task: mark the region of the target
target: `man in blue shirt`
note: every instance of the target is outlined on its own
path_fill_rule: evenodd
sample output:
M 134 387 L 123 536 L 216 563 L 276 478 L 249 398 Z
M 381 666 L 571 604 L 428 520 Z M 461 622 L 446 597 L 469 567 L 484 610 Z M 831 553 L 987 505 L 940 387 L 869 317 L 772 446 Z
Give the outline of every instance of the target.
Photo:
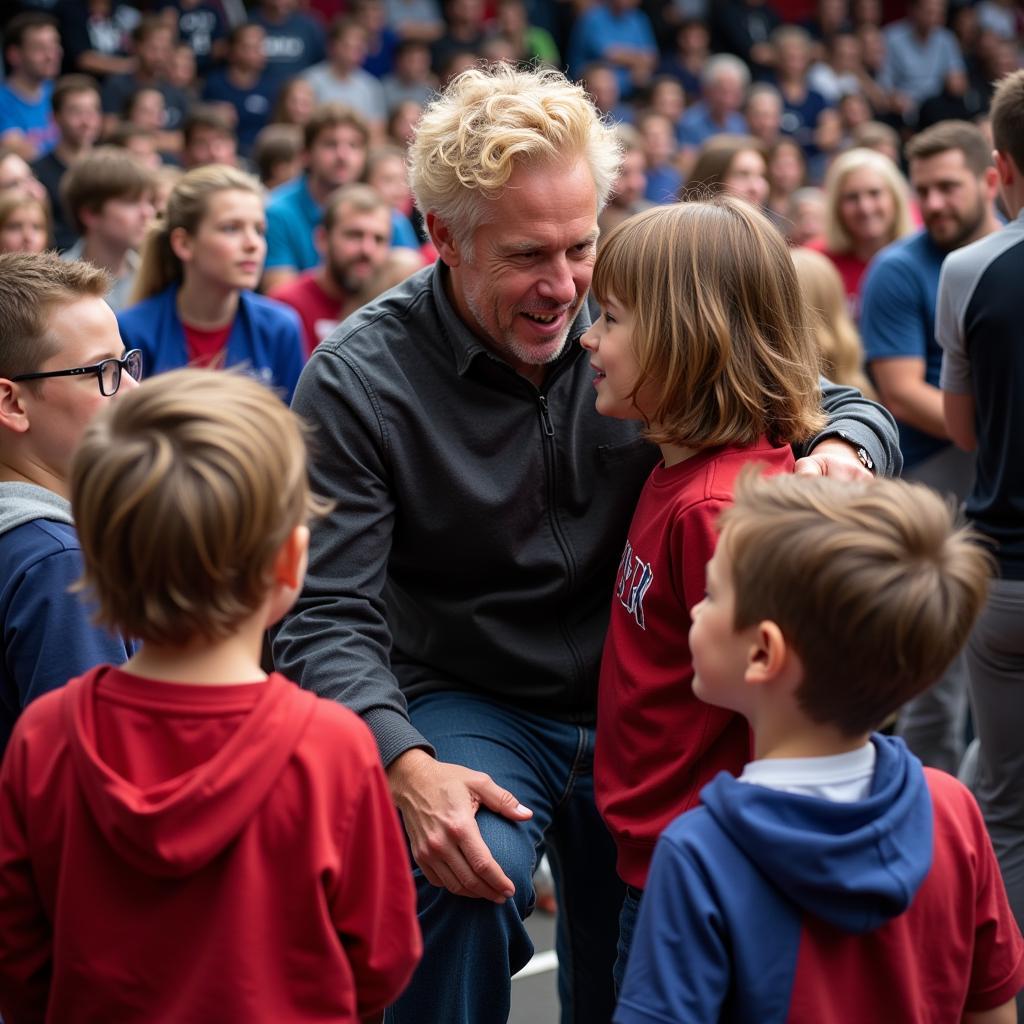
M 618 77 L 621 97 L 630 97 L 635 90 L 644 88 L 649 82 L 658 61 L 658 49 L 650 21 L 645 13 L 637 9 L 638 0 L 610 0 L 605 4 L 596 4 L 580 15 L 570 37 L 568 49 L 568 63 L 574 77 L 581 77 L 586 67 L 598 60 L 614 66 Z
M 288 80 L 314 64 L 321 62 L 325 56 L 324 30 L 310 15 L 297 10 L 297 0 L 262 0 L 251 14 L 250 21 L 263 27 L 265 34 L 264 46 L 267 59 L 267 70 L 274 84 L 275 91 Z
M 710 138 L 720 133 L 743 134 L 747 133 L 747 124 L 740 111 L 744 103 L 746 90 L 750 82 L 750 71 L 740 59 L 730 54 L 719 54 L 709 59 L 701 76 L 702 98 L 684 113 L 677 130 L 678 141 L 684 150 L 694 151 Z
M 259 24 L 245 23 L 234 28 L 229 36 L 226 66 L 207 75 L 202 97 L 204 101 L 218 103 L 228 110 L 234 121 L 238 144 L 243 154 L 249 154 L 259 132 L 268 121 L 276 87 L 266 70 L 265 31 Z
M 8 72 L 7 81 L 0 85 L 0 142 L 14 149 L 28 161 L 46 154 L 57 143 L 58 133 L 51 107 L 53 81 L 60 71 L 62 52 L 56 21 L 48 15 L 36 12 L 28 12 L 12 18 L 5 31 L 4 56 Z
M 935 313 L 940 271 L 947 253 L 999 229 L 992 205 L 997 185 L 989 146 L 980 130 L 967 122 L 945 120 L 914 137 L 907 147 L 911 179 L 925 223 L 925 229 L 884 249 L 872 262 L 866 276 L 862 296 L 861 329 L 868 365 L 883 403 L 898 421 L 905 476 L 963 500 L 973 480 L 973 458 L 952 445 L 944 421 L 939 378 L 942 354 L 935 338 Z M 959 657 L 942 681 L 906 708 L 899 727 L 912 750 L 928 765 L 955 773 L 963 750 L 963 723 L 966 712 L 965 670 Z
M 317 108 L 304 129 L 304 146 L 307 168 L 304 174 L 274 190 L 267 208 L 267 255 L 262 290 L 269 292 L 298 274 L 319 264 L 320 260 L 314 241 L 315 230 L 322 220 L 324 206 L 330 194 L 338 188 L 359 180 L 365 167 L 369 138 L 368 126 L 357 113 L 339 104 L 323 104 Z
M 946 0 L 913 0 L 907 18 L 888 26 L 885 32 L 886 53 L 878 80 L 879 84 L 889 95 L 893 108 L 910 120 L 916 119 L 917 108 L 926 100 L 947 91 L 950 95 L 962 96 L 967 86 L 966 70 L 960 47 L 954 34 L 945 27 L 946 13 Z

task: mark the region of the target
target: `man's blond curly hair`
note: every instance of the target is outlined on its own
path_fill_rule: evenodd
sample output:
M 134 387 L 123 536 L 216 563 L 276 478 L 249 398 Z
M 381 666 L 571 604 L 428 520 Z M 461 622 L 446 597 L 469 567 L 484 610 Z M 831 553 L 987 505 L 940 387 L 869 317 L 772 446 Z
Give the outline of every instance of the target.
M 612 126 L 604 121 L 582 87 L 567 80 L 561 73 L 548 69 L 523 70 L 498 62 L 486 68 L 472 68 L 455 77 L 442 94 L 424 110 L 409 152 L 410 183 L 422 215 L 432 212 L 443 221 L 464 248 L 483 218 L 485 201 L 498 198 L 517 165 L 557 165 L 580 155 L 588 162 L 596 186 L 599 211 L 604 207 L 618 173 L 622 153 Z

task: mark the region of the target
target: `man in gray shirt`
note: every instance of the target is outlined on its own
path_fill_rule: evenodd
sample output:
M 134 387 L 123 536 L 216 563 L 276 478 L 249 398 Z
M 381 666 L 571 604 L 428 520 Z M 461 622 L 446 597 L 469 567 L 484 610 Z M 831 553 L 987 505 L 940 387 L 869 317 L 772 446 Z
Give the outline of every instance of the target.
M 416 871 L 426 957 L 391 1020 L 500 1022 L 509 1014 L 511 977 L 533 954 L 523 921 L 534 908 L 533 869 L 543 849 L 551 856 L 559 897 L 559 987 L 564 1020 L 608 1021 L 614 1004 L 611 980 L 623 886 L 615 877 L 613 844 L 595 809 L 592 771 L 597 678 L 615 571 L 638 492 L 658 456 L 634 423 L 601 417 L 594 408 L 594 373 L 577 341 L 590 324 L 585 302 L 596 254 L 597 217 L 616 178 L 620 156 L 612 133 L 581 89 L 552 71 L 519 71 L 501 65 L 460 75 L 423 115 L 411 152 L 413 188 L 440 260 L 353 315 L 314 352 L 297 388 L 294 406 L 315 428 L 312 487 L 337 502 L 330 516 L 313 527 L 309 573 L 303 595 L 275 636 L 275 665 L 301 685 L 356 709 L 374 731 L 409 838 Z M 828 428 L 811 443 L 801 471 L 845 475 L 898 471 L 900 461 L 892 418 L 853 390 L 827 386 Z

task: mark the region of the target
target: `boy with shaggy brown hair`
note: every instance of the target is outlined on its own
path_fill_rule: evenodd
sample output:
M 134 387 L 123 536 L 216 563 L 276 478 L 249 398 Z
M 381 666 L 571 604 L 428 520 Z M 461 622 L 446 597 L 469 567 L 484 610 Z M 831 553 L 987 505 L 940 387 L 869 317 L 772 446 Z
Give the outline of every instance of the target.
M 694 608 L 690 637 L 698 698 L 745 715 L 754 735 L 754 757 L 737 780 L 724 771 L 701 791 L 702 806 L 679 817 L 664 831 L 655 853 L 619 1006 L 616 1024 L 659 1021 L 810 1022 L 861 1020 L 995 1024 L 1016 1021 L 1014 996 L 1024 983 L 1024 944 L 1012 916 L 984 823 L 971 794 L 950 775 L 922 767 L 900 740 L 873 733 L 889 714 L 936 679 L 962 646 L 984 601 L 991 562 L 970 531 L 956 528 L 942 499 L 924 486 L 881 480 L 865 485 L 787 476 L 761 479 L 748 473 L 741 479 L 707 572 L 707 596 Z

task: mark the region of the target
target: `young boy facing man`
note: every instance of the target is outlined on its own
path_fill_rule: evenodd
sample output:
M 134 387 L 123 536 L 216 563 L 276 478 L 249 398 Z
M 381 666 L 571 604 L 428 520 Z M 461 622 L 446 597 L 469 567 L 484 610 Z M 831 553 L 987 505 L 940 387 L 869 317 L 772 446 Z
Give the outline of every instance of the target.
M 263 385 L 241 376 L 188 370 L 165 375 L 112 405 L 87 430 L 72 466 L 72 499 L 85 567 L 84 582 L 95 595 L 101 622 L 143 642 L 125 667 L 100 666 L 32 704 L 19 720 L 0 773 L 0 1010 L 9 1024 L 32 1020 L 145 1022 L 208 1021 L 353 1021 L 378 1012 L 400 993 L 420 955 L 420 944 L 408 858 L 373 737 L 356 715 L 259 669 L 262 632 L 288 609 L 302 586 L 311 511 L 300 423 Z
M 871 733 L 889 714 L 936 679 L 961 647 L 984 600 L 990 561 L 971 535 L 952 526 L 950 510 L 927 488 L 881 480 L 863 486 L 788 476 L 759 479 L 742 479 L 707 573 L 707 597 L 694 609 L 690 640 L 698 698 L 743 714 L 753 730 L 755 757 L 738 779 L 721 772 L 702 792 L 702 806 L 675 819 L 658 841 L 615 1022 L 814 1022 L 879 1021 L 1000 1023 L 1016 1021 L 1014 996 L 1024 983 L 1024 950 L 978 808 L 968 791 L 949 775 L 923 768 L 899 740 Z

